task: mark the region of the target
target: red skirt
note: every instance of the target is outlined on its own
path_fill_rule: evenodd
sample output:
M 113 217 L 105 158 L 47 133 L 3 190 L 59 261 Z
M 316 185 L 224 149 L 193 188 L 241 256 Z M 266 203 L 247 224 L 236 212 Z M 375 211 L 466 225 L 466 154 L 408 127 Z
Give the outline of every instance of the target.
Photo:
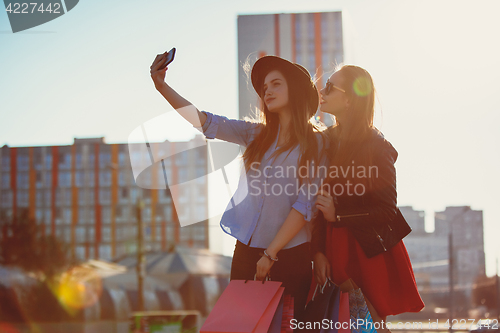
M 381 317 L 385 317 L 389 315 L 395 315 L 406 312 L 419 312 L 424 306 L 417 288 L 410 260 L 405 246 L 402 241 L 388 251 L 371 258 L 368 258 L 348 228 L 334 228 L 328 225 L 326 254 L 331 264 L 333 281 L 338 285 L 351 278 L 362 291 L 366 298 L 370 301 Z

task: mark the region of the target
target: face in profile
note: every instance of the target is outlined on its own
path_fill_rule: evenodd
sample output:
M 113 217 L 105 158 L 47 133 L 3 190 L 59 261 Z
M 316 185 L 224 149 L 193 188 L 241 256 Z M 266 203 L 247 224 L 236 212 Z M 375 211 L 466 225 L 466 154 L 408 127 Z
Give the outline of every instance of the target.
M 344 117 L 349 107 L 349 101 L 345 92 L 344 84 L 342 76 L 340 72 L 336 72 L 328 79 L 326 83 L 324 88 L 320 90 L 320 111 L 331 114 L 337 117 Z
M 263 99 L 265 104 L 270 112 L 280 112 L 284 109 L 288 107 L 288 87 L 287 82 L 283 75 L 277 70 L 273 70 L 267 74 L 264 80 L 263 91 Z

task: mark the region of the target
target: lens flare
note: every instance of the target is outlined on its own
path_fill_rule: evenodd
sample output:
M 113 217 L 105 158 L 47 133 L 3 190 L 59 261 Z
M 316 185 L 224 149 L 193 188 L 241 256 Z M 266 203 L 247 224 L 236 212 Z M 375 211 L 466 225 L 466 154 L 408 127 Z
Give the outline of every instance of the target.
M 353 89 L 356 94 L 360 97 L 364 97 L 370 94 L 371 93 L 373 88 L 371 83 L 368 79 L 363 77 L 359 77 L 354 81 L 353 85 Z
M 102 278 L 93 269 L 84 267 L 74 267 L 61 275 L 57 289 L 56 294 L 60 302 L 68 309 L 81 309 L 92 306 L 98 301 L 102 291 Z

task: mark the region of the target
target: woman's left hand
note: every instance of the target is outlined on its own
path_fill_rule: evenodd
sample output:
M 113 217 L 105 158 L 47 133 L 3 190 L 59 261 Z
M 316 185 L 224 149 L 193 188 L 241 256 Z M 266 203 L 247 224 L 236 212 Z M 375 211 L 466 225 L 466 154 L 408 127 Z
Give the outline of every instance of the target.
M 316 202 L 315 204 L 318 209 L 322 211 L 325 218 L 328 222 L 335 222 L 336 220 L 336 211 L 335 206 L 333 200 L 333 198 L 328 191 L 321 189 L 317 197 Z
M 269 273 L 274 262 L 268 258 L 264 256 L 263 255 L 257 263 L 256 275 L 256 279 L 260 281 L 263 281 Z

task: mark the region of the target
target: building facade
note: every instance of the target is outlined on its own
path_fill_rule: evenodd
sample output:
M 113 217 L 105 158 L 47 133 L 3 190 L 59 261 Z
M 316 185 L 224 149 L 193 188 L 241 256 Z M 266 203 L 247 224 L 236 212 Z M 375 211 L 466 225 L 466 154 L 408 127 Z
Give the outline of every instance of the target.
M 194 189 L 186 189 L 184 204 L 174 207 L 169 189 L 146 189 L 136 186 L 132 170 L 129 153 L 129 144 L 106 144 L 103 138 L 75 139 L 73 144 L 67 146 L 13 147 L 3 146 L 0 151 L 0 225 L 24 213 L 39 225 L 45 234 L 51 234 L 70 244 L 73 256 L 80 259 L 100 258 L 107 260 L 137 251 L 137 211 L 138 199 L 142 200 L 143 206 L 141 215 L 144 227 L 144 250 L 165 250 L 174 245 L 208 248 L 208 222 L 204 221 L 191 226 L 180 228 L 177 214 L 196 214 L 199 209 L 204 216 L 207 209 L 207 185 L 202 176 Z M 167 175 L 175 184 L 204 175 L 207 167 L 206 150 L 181 147 L 172 147 L 174 151 L 182 152 L 164 160 Z M 172 142 L 167 145 L 189 146 L 190 142 Z M 156 176 L 163 177 L 164 170 L 158 170 Z M 189 200 L 190 193 L 196 196 L 196 200 Z M 198 136 L 192 140 L 204 140 Z
M 304 66 L 317 80 L 318 89 L 323 87 L 329 75 L 333 72 L 335 65 L 344 62 L 344 54 L 342 20 L 342 12 L 324 12 L 320 13 L 280 14 L 254 15 L 238 15 L 238 56 L 239 112 L 240 119 L 249 116 L 254 116 L 255 107 L 260 107 L 260 102 L 258 96 L 253 89 L 249 76 L 245 68 L 251 68 L 257 59 L 265 55 L 276 55 Z M 328 126 L 333 123 L 331 117 L 325 117 L 324 121 Z
M 450 271 L 449 261 L 450 257 L 450 232 L 452 241 L 451 251 L 452 255 L 452 273 L 455 307 L 455 311 L 465 311 L 472 307 L 472 293 L 477 277 L 485 275 L 485 260 L 482 211 L 476 211 L 467 206 L 460 207 L 446 207 L 445 211 L 435 213 L 435 231 L 431 233 L 425 232 L 425 215 L 423 211 L 417 211 L 410 207 L 399 207 L 413 231 L 403 240 L 407 249 L 411 260 L 419 290 L 429 311 L 436 307 L 449 307 Z

